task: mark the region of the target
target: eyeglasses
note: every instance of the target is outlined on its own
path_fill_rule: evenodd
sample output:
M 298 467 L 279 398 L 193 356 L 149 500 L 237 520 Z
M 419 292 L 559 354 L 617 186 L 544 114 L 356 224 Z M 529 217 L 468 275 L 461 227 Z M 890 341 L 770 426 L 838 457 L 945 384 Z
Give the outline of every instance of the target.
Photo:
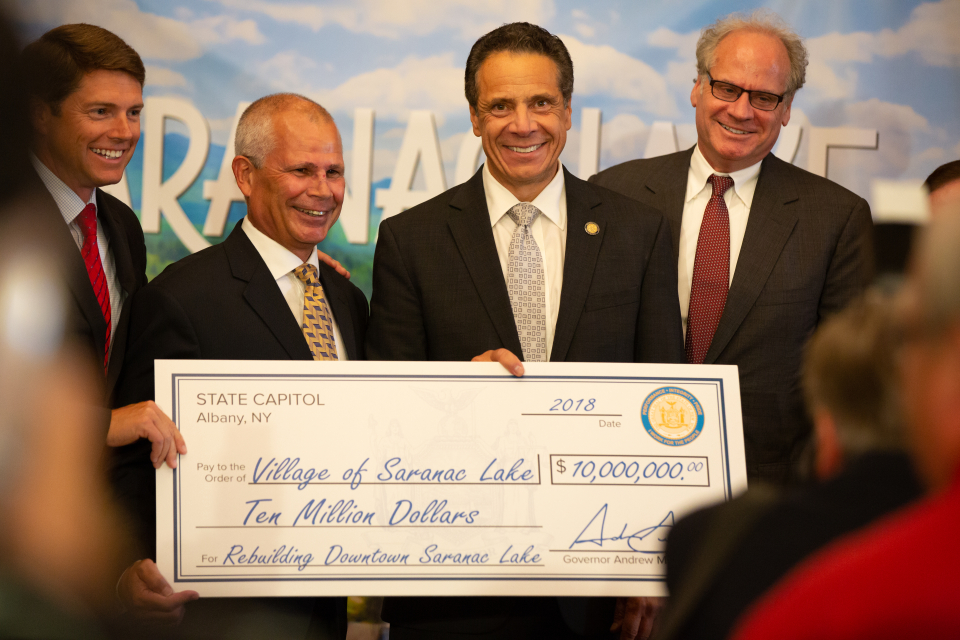
M 747 93 L 749 102 L 754 108 L 764 111 L 772 111 L 777 108 L 785 95 L 778 95 L 766 92 L 747 90 L 732 84 L 726 82 L 715 80 L 707 73 L 711 88 L 711 92 L 714 97 L 722 101 L 729 102 L 736 102 L 743 93 Z

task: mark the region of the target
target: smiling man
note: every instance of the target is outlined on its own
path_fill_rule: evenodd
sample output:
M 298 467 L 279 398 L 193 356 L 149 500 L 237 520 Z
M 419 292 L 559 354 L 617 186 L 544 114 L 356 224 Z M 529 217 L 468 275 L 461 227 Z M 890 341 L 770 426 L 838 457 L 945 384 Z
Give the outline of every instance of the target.
M 458 361 L 495 359 L 520 376 L 523 361 L 608 362 L 682 362 L 682 341 L 669 227 L 659 211 L 573 177 L 559 161 L 572 121 L 573 65 L 564 43 L 543 29 L 525 22 L 502 26 L 480 38 L 472 48 L 466 64 L 465 89 L 474 134 L 481 138 L 487 162 L 470 180 L 410 210 L 382 222 L 376 249 L 367 354 L 369 359 Z M 499 598 L 391 599 L 385 602 L 384 617 L 391 625 L 391 638 L 572 638 L 609 636 L 614 616 L 613 599 Z M 632 621 L 641 621 L 640 599 L 631 601 Z M 636 626 L 624 624 L 624 637 L 634 637 Z
M 146 283 L 146 252 L 140 223 L 131 209 L 99 188 L 119 182 L 139 140 L 144 67 L 139 55 L 118 36 L 102 28 L 85 23 L 59 26 L 26 47 L 21 55 L 22 73 L 30 95 L 30 112 L 33 135 L 31 160 L 41 183 L 50 197 L 49 206 L 36 212 L 59 230 L 65 247 L 77 246 L 66 259 L 72 296 L 68 325 L 72 341 L 88 352 L 104 373 L 103 420 L 107 444 L 115 448 L 143 438 L 150 443 L 146 454 L 155 467 L 165 462 L 175 467 L 177 453 L 185 453 L 186 447 L 174 424 L 150 401 L 108 410 L 124 357 L 131 296 Z
M 331 360 L 362 359 L 367 317 L 367 300 L 359 289 L 326 264 L 318 262 L 316 247 L 327 235 L 341 212 L 345 187 L 341 139 L 333 119 L 323 107 L 299 95 L 279 94 L 258 99 L 243 113 L 237 127 L 233 168 L 237 183 L 246 200 L 247 214 L 225 241 L 183 259 L 167 268 L 135 296 L 124 373 L 117 396 L 126 403 L 154 398 L 154 359 Z M 185 616 L 175 636 L 179 638 L 344 638 L 346 631 L 344 598 L 201 599 L 184 607 L 184 602 L 196 598 L 195 592 L 174 593 L 154 564 L 155 518 L 155 473 L 146 463 L 142 444 L 127 448 L 117 476 L 129 507 L 136 513 L 143 557 L 124 573 L 119 590 L 122 602 L 138 619 L 174 622 Z
M 808 57 L 801 39 L 772 13 L 758 12 L 749 17 L 727 15 L 703 30 L 696 49 L 698 75 L 691 93 L 698 139 L 694 148 L 671 155 L 627 162 L 599 173 L 590 180 L 660 209 L 665 214 L 674 235 L 673 255 L 678 265 L 678 296 L 683 320 L 687 361 L 696 364 L 733 364 L 739 367 L 748 480 L 783 484 L 793 479 L 810 432 L 800 396 L 799 373 L 803 345 L 824 317 L 842 308 L 862 290 L 873 276 L 872 223 L 867 201 L 835 184 L 781 161 L 771 153 L 782 127 L 789 124 L 793 97 L 803 84 Z

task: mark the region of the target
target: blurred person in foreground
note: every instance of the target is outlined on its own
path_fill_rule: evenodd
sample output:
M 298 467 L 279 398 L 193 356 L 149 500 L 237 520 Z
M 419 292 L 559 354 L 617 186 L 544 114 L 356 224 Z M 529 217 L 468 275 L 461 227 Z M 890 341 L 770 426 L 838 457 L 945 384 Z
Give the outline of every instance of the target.
M 892 296 L 873 289 L 819 327 L 806 349 L 802 380 L 814 427 L 816 482 L 778 494 L 761 486 L 730 502 L 696 512 L 678 521 L 667 539 L 667 582 L 671 594 L 657 639 L 725 639 L 739 616 L 797 563 L 834 539 L 862 527 L 918 498 L 922 491 L 903 446 L 902 414 L 895 368 L 896 327 Z
M 120 402 L 140 402 L 154 397 L 154 361 L 158 359 L 275 360 L 363 360 L 368 311 L 365 295 L 336 270 L 318 260 L 316 245 L 324 240 L 340 214 L 346 187 L 341 138 L 332 117 L 321 105 L 295 94 L 275 94 L 258 99 L 243 112 L 237 127 L 233 172 L 247 205 L 247 215 L 224 241 L 172 264 L 135 296 L 130 324 L 130 342 L 117 395 Z M 204 598 L 185 607 L 183 597 L 196 598 L 195 591 L 173 592 L 154 563 L 156 532 L 156 474 L 147 462 L 143 441 L 122 451 L 125 460 L 119 472 L 131 503 L 138 504 L 138 536 L 146 556 L 127 571 L 118 589 L 123 603 L 136 613 L 159 621 L 176 622 L 184 615 L 183 624 L 171 634 L 183 638 L 344 638 L 346 631 L 346 598 Z
M 848 536 L 802 565 L 759 603 L 733 636 L 741 640 L 767 639 L 870 640 L 913 638 L 960 638 L 960 547 L 956 544 L 960 533 L 960 200 L 951 200 L 938 206 L 930 226 L 921 235 L 909 269 L 901 304 L 904 339 L 899 365 L 910 448 L 918 473 L 929 491 L 926 499 L 857 534 Z
M 97 397 L 102 397 L 102 376 L 79 355 L 66 329 L 69 305 L 64 279 L 67 270 L 62 260 L 66 243 L 58 244 L 63 225 L 48 224 L 48 195 L 38 185 L 28 158 L 29 126 L 21 75 L 17 72 L 18 42 L 6 19 L 0 15 L 0 82 L 6 97 L 0 104 L 0 401 L 0 638 L 102 638 L 104 629 L 98 621 L 113 614 L 115 581 L 126 540 L 98 465 L 90 463 L 98 458 L 104 441 L 98 423 Z
M 128 542 L 99 465 L 90 463 L 98 458 L 103 444 L 97 425 L 98 413 L 93 400 L 101 391 L 94 368 L 64 336 L 68 302 L 56 263 L 58 257 L 37 241 L 37 228 L 22 224 L 32 210 L 11 211 L 7 202 L 0 215 L 0 278 L 0 638 L 103 638 L 103 622 L 115 613 L 115 583 Z
M 903 278 L 911 248 L 920 225 L 915 220 L 890 220 L 874 222 L 874 240 L 876 252 L 876 271 L 877 279 L 896 284 Z M 960 159 L 938 166 L 926 179 L 923 184 L 927 197 L 927 205 L 931 215 L 935 215 L 949 201 L 960 197 Z
M 933 216 L 954 201 L 960 201 L 960 160 L 954 160 L 940 166 L 929 175 L 923 183 L 928 193 L 931 212 Z

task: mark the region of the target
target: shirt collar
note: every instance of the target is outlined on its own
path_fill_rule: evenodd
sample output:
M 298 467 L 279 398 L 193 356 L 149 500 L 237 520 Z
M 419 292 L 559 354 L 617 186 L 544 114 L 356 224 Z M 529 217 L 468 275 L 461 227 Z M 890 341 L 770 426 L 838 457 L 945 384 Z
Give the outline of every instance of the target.
M 257 229 L 250 220 L 249 216 L 242 221 L 242 229 L 260 255 L 274 279 L 277 280 L 304 264 L 300 258 L 283 246 Z M 316 251 L 312 251 L 307 263 L 319 268 L 319 261 Z
M 689 176 L 687 183 L 685 202 L 688 202 L 698 195 L 707 186 L 707 179 L 713 174 L 730 176 L 734 181 L 733 191 L 748 208 L 751 204 L 757 183 L 762 161 L 741 170 L 730 173 L 717 172 L 710 165 L 701 152 L 698 144 L 695 148 L 691 158 Z
M 96 208 L 96 189 L 93 190 L 89 201 L 85 202 L 69 187 L 37 158 L 31 150 L 29 157 L 36 171 L 57 205 L 65 221 L 69 226 L 78 217 L 87 204 L 93 203 Z
M 562 199 L 565 195 L 565 186 L 563 165 L 558 161 L 558 172 L 551 181 L 531 203 L 538 209 L 562 231 L 565 227 L 565 211 L 560 205 Z M 483 183 L 492 227 L 515 205 L 520 202 L 514 195 L 493 177 L 488 167 L 488 163 L 485 163 L 482 170 Z

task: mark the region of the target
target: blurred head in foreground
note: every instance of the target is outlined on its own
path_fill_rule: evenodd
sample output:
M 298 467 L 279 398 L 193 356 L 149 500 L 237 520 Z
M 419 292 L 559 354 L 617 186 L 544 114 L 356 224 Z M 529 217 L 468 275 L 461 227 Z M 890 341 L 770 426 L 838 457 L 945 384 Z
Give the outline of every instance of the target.
M 940 166 L 931 173 L 924 182 L 924 186 L 928 191 L 931 214 L 935 216 L 942 210 L 949 208 L 949 204 L 960 202 L 960 160 L 956 160 Z
M 960 200 L 941 209 L 921 236 L 915 252 L 902 298 L 903 329 L 905 342 L 902 352 L 901 369 L 905 411 L 909 428 L 910 443 L 920 474 L 932 489 L 944 489 L 953 479 L 960 463 Z
M 844 463 L 861 454 L 872 451 L 901 449 L 902 444 L 902 417 L 896 372 L 896 317 L 893 297 L 876 289 L 871 289 L 821 326 L 808 344 L 804 362 L 803 383 L 808 407 L 813 418 L 816 447 L 816 476 L 822 480 L 838 472 Z
M 108 613 L 113 607 L 115 577 L 119 574 L 117 559 L 125 541 L 110 500 L 100 464 L 104 435 L 97 426 L 95 399 L 101 396 L 102 372 L 91 371 L 64 341 L 67 304 L 59 239 L 63 229 L 47 228 L 35 215 L 42 202 L 33 188 L 36 182 L 27 154 L 29 139 L 26 93 L 18 67 L 17 39 L 4 17 L 0 15 L 0 83 L 4 88 L 4 100 L 0 102 L 0 255 L 0 582 L 7 593 L 32 593 L 51 604 L 50 614 L 30 618 L 30 612 L 12 607 L 17 630 L 39 637 L 61 611 L 81 617 Z M 10 632 L 9 619 L 0 613 L 0 636 Z M 79 627 L 73 630 L 77 637 L 82 635 Z

